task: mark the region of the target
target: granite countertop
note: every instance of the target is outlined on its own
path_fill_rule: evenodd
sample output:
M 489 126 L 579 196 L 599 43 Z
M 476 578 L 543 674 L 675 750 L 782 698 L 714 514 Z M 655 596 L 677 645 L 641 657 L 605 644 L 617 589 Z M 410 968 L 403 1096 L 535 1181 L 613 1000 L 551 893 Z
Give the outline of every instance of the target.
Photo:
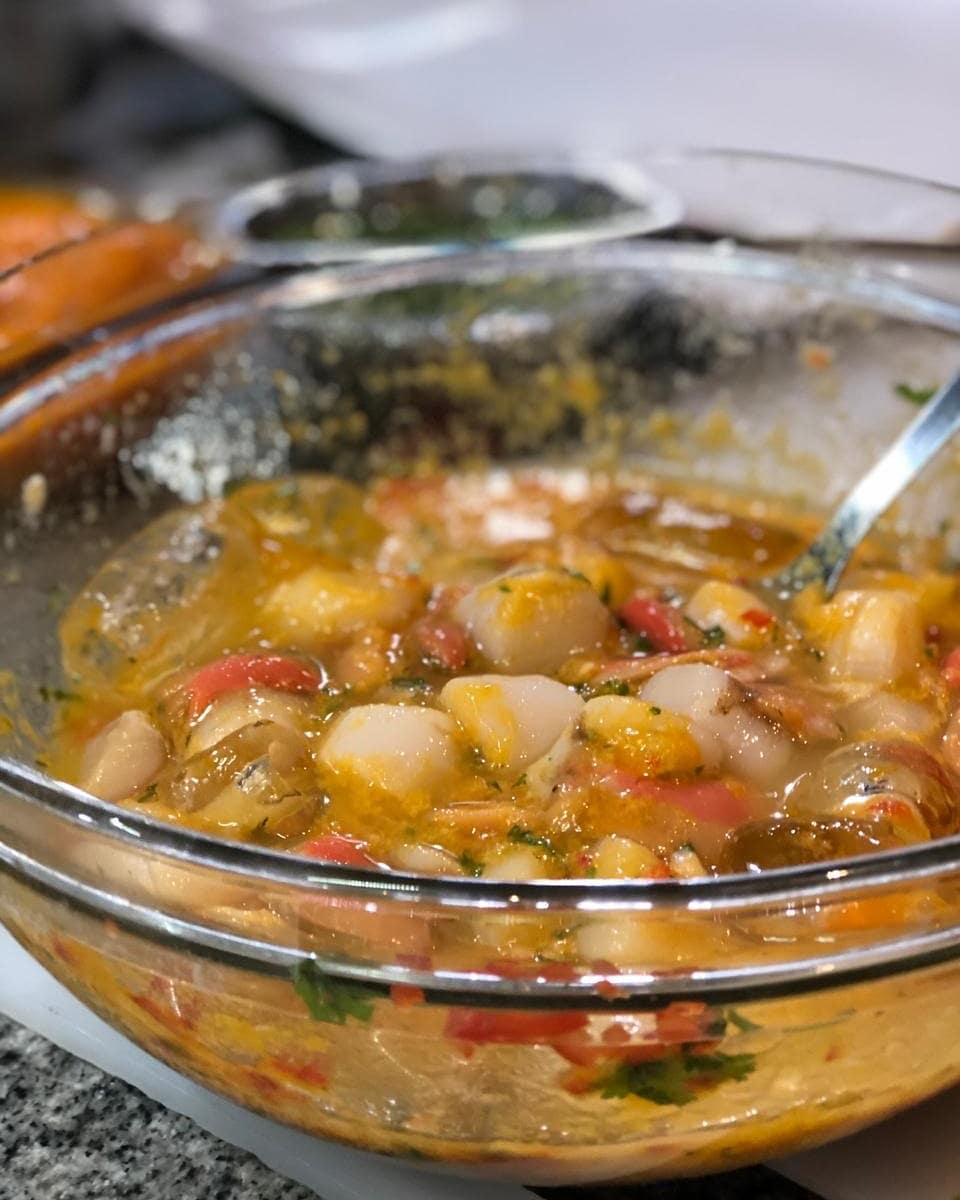
M 71 1055 L 15 1023 L 0 1016 L 0 1200 L 282 1200 L 315 1200 L 315 1193 L 276 1174 L 252 1155 L 208 1134 L 188 1118 L 169 1111 L 130 1086 Z M 719 1200 L 817 1200 L 809 1193 L 761 1167 L 698 1181 L 629 1188 L 543 1191 L 548 1200 Z

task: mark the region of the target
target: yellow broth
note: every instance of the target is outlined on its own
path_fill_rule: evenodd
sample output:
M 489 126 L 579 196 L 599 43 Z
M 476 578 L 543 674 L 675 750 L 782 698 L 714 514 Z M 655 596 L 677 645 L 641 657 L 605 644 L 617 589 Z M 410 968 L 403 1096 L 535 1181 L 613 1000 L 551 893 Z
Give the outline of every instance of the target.
M 691 877 L 816 861 L 909 844 L 958 831 L 954 772 L 960 765 L 957 577 L 939 567 L 936 547 L 886 548 L 862 555 L 830 602 L 813 589 L 785 603 L 772 599 L 758 582 L 800 550 L 812 524 L 760 500 L 664 488 L 647 478 L 525 469 L 377 480 L 365 489 L 328 476 L 306 475 L 243 486 L 224 499 L 166 514 L 116 553 L 72 602 L 60 626 L 67 685 L 50 754 L 53 772 L 109 800 L 202 831 L 341 862 L 422 873 L 507 879 Z

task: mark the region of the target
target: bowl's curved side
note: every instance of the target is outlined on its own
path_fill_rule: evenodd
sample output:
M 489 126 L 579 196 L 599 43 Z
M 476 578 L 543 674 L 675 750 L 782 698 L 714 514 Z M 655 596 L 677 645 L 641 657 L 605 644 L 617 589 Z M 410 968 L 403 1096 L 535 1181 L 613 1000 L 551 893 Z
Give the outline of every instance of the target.
M 949 964 L 794 998 L 750 1001 L 725 1009 L 694 1000 L 655 1012 L 597 1011 L 589 1017 L 589 1030 L 564 1029 L 564 1010 L 529 1011 L 512 1032 L 491 1033 L 484 1010 L 425 1003 L 413 988 L 372 1000 L 361 992 L 325 994 L 306 983 L 208 960 L 186 946 L 163 948 L 6 877 L 0 884 L 0 917 L 23 945 L 93 1010 L 156 1057 L 237 1103 L 316 1135 L 374 1151 L 483 1175 L 545 1185 L 654 1179 L 722 1170 L 817 1145 L 902 1109 L 960 1080 L 960 964 Z

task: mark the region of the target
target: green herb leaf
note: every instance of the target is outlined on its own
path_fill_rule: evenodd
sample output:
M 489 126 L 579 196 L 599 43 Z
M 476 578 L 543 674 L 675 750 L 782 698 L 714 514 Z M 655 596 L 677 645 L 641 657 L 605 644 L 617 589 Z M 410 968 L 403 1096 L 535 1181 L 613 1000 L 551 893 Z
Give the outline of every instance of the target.
M 56 614 L 62 611 L 69 597 L 69 591 L 63 584 L 56 584 L 50 590 L 48 594 L 48 608 L 51 613 Z
M 726 638 L 725 632 L 722 627 L 715 625 L 702 630 L 704 645 L 708 647 L 714 647 L 724 645 Z
M 726 1010 L 725 1014 L 727 1021 L 738 1029 L 744 1032 L 749 1032 L 761 1029 L 762 1027 L 740 1013 L 735 1009 L 731 1008 Z
M 497 781 L 489 778 L 486 782 L 488 787 L 497 792 L 501 792 L 502 790 L 501 784 Z
M 77 694 L 58 687 L 49 687 L 45 685 L 39 685 L 38 692 L 43 703 L 48 703 L 52 701 L 59 702 L 63 702 L 75 700 L 78 698 Z
M 599 598 L 603 604 L 609 606 L 612 600 L 612 588 L 609 582 L 605 582 L 602 586 L 599 593 Z
M 475 877 L 481 876 L 484 868 L 483 863 L 468 851 L 463 851 L 459 856 L 459 860 L 460 865 L 466 873 Z
M 364 985 L 330 978 L 324 975 L 312 959 L 301 961 L 293 970 L 292 975 L 294 989 L 307 1008 L 313 1020 L 342 1025 L 351 1017 L 358 1021 L 368 1022 L 373 1014 L 373 1003 L 376 993 Z
M 629 685 L 626 681 L 613 679 L 603 682 L 589 689 L 589 693 L 590 697 L 596 697 L 610 694 L 622 696 L 629 695 L 630 691 Z
M 139 794 L 135 798 L 135 803 L 146 803 L 155 799 L 157 791 L 157 783 L 151 783 Z
M 622 1098 L 633 1095 L 647 1100 L 655 1104 L 683 1106 L 694 1101 L 701 1092 L 711 1089 L 726 1081 L 743 1081 L 754 1071 L 756 1066 L 755 1056 L 751 1054 L 728 1055 L 723 1053 L 697 1054 L 684 1051 L 680 1054 L 645 1063 L 621 1063 L 599 1083 L 599 1089 L 603 1098 Z
M 522 773 L 514 782 L 513 787 L 518 788 L 526 786 L 527 782 L 527 777 L 526 773 Z
M 498 589 L 500 592 L 509 594 L 512 590 L 509 585 L 502 583 L 498 585 Z
M 634 638 L 634 648 L 636 652 L 643 654 L 648 654 L 653 652 L 655 648 L 653 643 L 646 635 L 640 634 Z
M 558 857 L 558 853 L 551 843 L 547 838 L 534 834 L 533 832 L 518 825 L 514 825 L 509 830 L 507 836 L 510 842 L 526 845 L 540 849 L 552 856 Z
M 662 710 L 659 706 L 653 705 L 649 705 L 649 710 L 652 715 L 656 716 L 662 714 Z
M 425 678 L 416 676 L 405 677 L 401 676 L 392 678 L 391 683 L 393 687 L 409 690 L 424 690 L 428 688 L 429 684 Z
M 898 396 L 915 405 L 921 406 L 927 403 L 938 390 L 937 386 L 916 387 L 901 381 L 894 386 L 894 391 Z
M 566 568 L 566 573 L 572 578 L 590 585 L 590 579 L 581 571 L 571 568 Z

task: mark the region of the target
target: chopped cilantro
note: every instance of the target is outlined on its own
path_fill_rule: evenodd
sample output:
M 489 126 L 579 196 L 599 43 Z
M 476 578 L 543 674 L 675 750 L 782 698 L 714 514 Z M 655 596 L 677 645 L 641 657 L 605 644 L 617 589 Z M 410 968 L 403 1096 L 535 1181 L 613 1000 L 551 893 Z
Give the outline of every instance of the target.
M 636 652 L 643 654 L 649 654 L 653 652 L 655 648 L 653 642 L 646 635 L 640 634 L 634 638 L 634 648 Z
M 547 838 L 535 834 L 531 831 L 515 824 L 509 830 L 507 834 L 508 840 L 513 843 L 527 845 L 544 851 L 549 855 L 557 857 L 558 853 Z
M 139 794 L 135 798 L 135 802 L 140 803 L 146 803 L 151 801 L 156 797 L 157 787 L 157 783 L 151 783 Z
M 48 594 L 48 607 L 50 612 L 55 614 L 61 612 L 69 596 L 68 588 L 61 584 L 56 584 L 50 590 Z
M 744 1032 L 749 1032 L 761 1029 L 763 1027 L 744 1016 L 735 1009 L 731 1008 L 726 1011 L 726 1017 L 727 1021 L 738 1029 Z
M 728 1055 L 723 1053 L 699 1054 L 684 1051 L 680 1054 L 645 1063 L 621 1063 L 599 1083 L 603 1098 L 621 1098 L 634 1095 L 659 1105 L 685 1105 L 695 1100 L 699 1093 L 729 1080 L 742 1082 L 756 1069 L 755 1055 L 750 1054 Z
M 718 625 L 715 625 L 702 630 L 705 647 L 713 647 L 724 645 L 726 636 L 723 628 Z
M 611 694 L 615 695 L 624 696 L 629 695 L 629 684 L 625 681 L 616 679 L 606 681 L 589 689 L 589 696 L 594 697 Z
M 489 779 L 485 782 L 487 782 L 488 787 L 497 792 L 503 791 L 501 785 L 497 780 Z
M 612 587 L 608 580 L 602 586 L 599 592 L 599 598 L 603 604 L 609 606 L 612 600 Z
M 927 403 L 937 391 L 937 386 L 917 387 L 901 381 L 894 386 L 894 392 L 903 399 L 917 406 L 921 406 Z
M 373 1002 L 375 995 L 370 988 L 360 984 L 330 978 L 324 975 L 312 958 L 299 963 L 292 972 L 294 990 L 304 1003 L 314 1020 L 342 1025 L 351 1017 L 358 1021 L 368 1022 L 373 1014 Z
M 568 568 L 566 570 L 568 575 L 574 579 L 581 581 L 589 585 L 590 582 L 588 578 L 583 572 L 576 569 Z
M 514 782 L 513 787 L 516 788 L 523 787 L 527 785 L 527 777 L 526 773 L 522 773 Z
M 483 863 L 468 851 L 463 851 L 459 856 L 458 860 L 461 866 L 466 873 L 477 878 L 483 874 Z
M 659 706 L 654 705 L 650 705 L 649 710 L 652 715 L 656 716 L 661 714 L 662 710 Z
M 512 590 L 509 585 L 502 583 L 498 585 L 498 591 L 509 594 Z
M 399 676 L 392 679 L 391 683 L 393 687 L 409 690 L 425 690 L 430 686 L 425 678 L 417 676 Z
M 76 694 L 58 687 L 49 687 L 45 685 L 40 685 L 38 690 L 41 700 L 46 703 L 53 701 L 58 702 L 64 702 L 74 700 L 78 698 Z

